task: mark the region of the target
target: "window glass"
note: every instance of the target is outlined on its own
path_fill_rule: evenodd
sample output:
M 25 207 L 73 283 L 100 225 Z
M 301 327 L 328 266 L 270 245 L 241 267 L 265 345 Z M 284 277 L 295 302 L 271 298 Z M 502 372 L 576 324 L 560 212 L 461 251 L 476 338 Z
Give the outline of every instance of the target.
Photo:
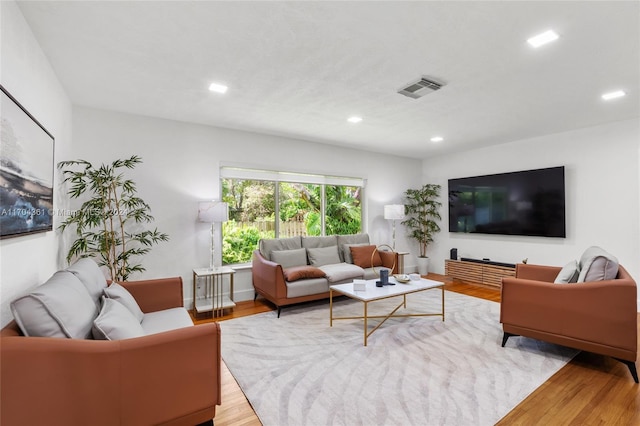
M 257 249 L 261 238 L 284 238 L 296 236 L 312 236 L 344 234 L 354 234 L 362 231 L 361 186 L 292 182 L 281 180 L 242 179 L 235 177 L 223 177 L 221 181 L 222 189 L 222 198 L 229 206 L 229 220 L 223 224 L 223 243 L 222 250 L 223 264 L 247 263 L 251 261 L 253 251 Z M 271 176 L 281 179 L 283 175 L 272 171 Z M 242 173 L 234 168 L 233 173 Z M 254 175 L 259 172 L 252 171 Z

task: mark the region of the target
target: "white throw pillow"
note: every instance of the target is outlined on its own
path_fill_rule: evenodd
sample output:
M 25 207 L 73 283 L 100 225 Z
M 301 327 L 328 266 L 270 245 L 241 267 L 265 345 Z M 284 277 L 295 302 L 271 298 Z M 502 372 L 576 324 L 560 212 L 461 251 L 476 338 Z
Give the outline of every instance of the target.
M 559 273 L 554 282 L 558 284 L 575 283 L 577 282 L 579 274 L 578 262 L 574 260 L 565 265 Z
M 104 289 L 104 295 L 108 298 L 113 299 L 119 302 L 127 308 L 134 316 L 140 324 L 145 314 L 143 313 L 135 299 L 127 289 L 117 283 L 112 283 L 110 286 Z
M 100 314 L 93 322 L 92 333 L 95 340 L 119 340 L 138 337 L 146 335 L 140 323 L 127 307 L 114 299 L 107 298 L 103 298 L 102 308 Z

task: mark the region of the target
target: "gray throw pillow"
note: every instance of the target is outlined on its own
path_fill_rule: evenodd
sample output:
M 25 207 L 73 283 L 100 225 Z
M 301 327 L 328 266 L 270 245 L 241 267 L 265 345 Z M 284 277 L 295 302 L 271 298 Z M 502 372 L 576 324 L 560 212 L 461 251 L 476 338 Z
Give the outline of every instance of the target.
M 101 312 L 93 322 L 92 333 L 95 340 L 119 340 L 138 337 L 145 335 L 144 331 L 140 323 L 127 307 L 114 299 L 104 298 L 103 300 Z
M 312 248 L 308 248 L 307 252 L 310 264 L 315 267 L 331 264 L 337 264 L 341 263 L 339 255 L 337 246 L 329 246 L 331 247 Z
M 618 259 L 601 248 L 596 246 L 592 246 L 585 250 L 579 262 L 580 272 L 577 283 L 586 282 L 607 280 L 611 280 L 616 278 L 618 271 Z
M 99 305 L 104 290 L 107 286 L 107 281 L 98 264 L 92 258 L 81 258 L 71 265 L 66 270 L 72 273 L 84 284 L 94 301 Z
M 113 299 L 119 302 L 127 308 L 134 316 L 138 321 L 139 324 L 142 321 L 144 314 L 136 301 L 129 291 L 119 284 L 114 282 L 108 287 L 104 289 L 104 295 L 108 298 Z
M 18 298 L 11 303 L 10 307 L 17 324 L 25 336 L 46 337 L 56 337 L 84 339 L 90 337 L 92 324 L 99 311 L 86 288 L 75 275 L 67 271 L 58 271 L 42 285 L 34 289 L 28 294 Z
M 562 268 L 555 280 L 554 283 L 561 284 L 572 283 L 576 283 L 579 275 L 579 271 L 578 262 L 574 260 L 570 262 Z
M 289 250 L 275 251 L 271 252 L 271 259 L 272 261 L 281 265 L 283 269 L 290 268 L 290 267 L 307 265 L 307 254 L 304 248 Z

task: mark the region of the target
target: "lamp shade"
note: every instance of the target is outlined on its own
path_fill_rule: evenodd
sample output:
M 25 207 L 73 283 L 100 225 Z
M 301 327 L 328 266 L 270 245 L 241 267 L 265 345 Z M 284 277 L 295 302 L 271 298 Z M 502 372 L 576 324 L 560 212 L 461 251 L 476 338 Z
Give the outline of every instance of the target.
M 205 201 L 199 203 L 198 214 L 198 222 L 217 223 L 226 222 L 228 219 L 228 204 L 224 202 L 218 201 Z
M 404 219 L 405 215 L 405 206 L 403 205 L 393 204 L 395 205 L 384 205 L 384 219 L 393 220 L 399 220 Z

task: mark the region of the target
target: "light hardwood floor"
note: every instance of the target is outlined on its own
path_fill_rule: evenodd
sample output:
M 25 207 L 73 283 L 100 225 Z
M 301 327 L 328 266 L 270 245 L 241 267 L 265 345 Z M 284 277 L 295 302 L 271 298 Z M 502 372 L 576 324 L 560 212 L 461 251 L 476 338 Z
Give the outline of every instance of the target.
M 627 367 L 623 364 L 610 358 L 586 352 L 582 352 L 505 416 L 497 425 L 640 425 L 640 386 L 633 381 Z M 222 387 L 222 405 L 216 409 L 215 426 L 262 425 L 232 375 L 223 362 Z M 497 289 L 455 282 L 442 275 L 430 274 L 428 278 L 444 281 L 447 290 L 498 302 L 500 301 L 500 293 Z M 255 301 L 240 302 L 231 314 L 216 319 L 219 321 L 274 310 L 274 307 L 262 299 Z M 214 319 L 204 317 L 196 319 L 196 323 L 208 322 Z M 286 316 L 286 307 L 282 314 Z M 640 315 L 638 321 L 640 329 Z

